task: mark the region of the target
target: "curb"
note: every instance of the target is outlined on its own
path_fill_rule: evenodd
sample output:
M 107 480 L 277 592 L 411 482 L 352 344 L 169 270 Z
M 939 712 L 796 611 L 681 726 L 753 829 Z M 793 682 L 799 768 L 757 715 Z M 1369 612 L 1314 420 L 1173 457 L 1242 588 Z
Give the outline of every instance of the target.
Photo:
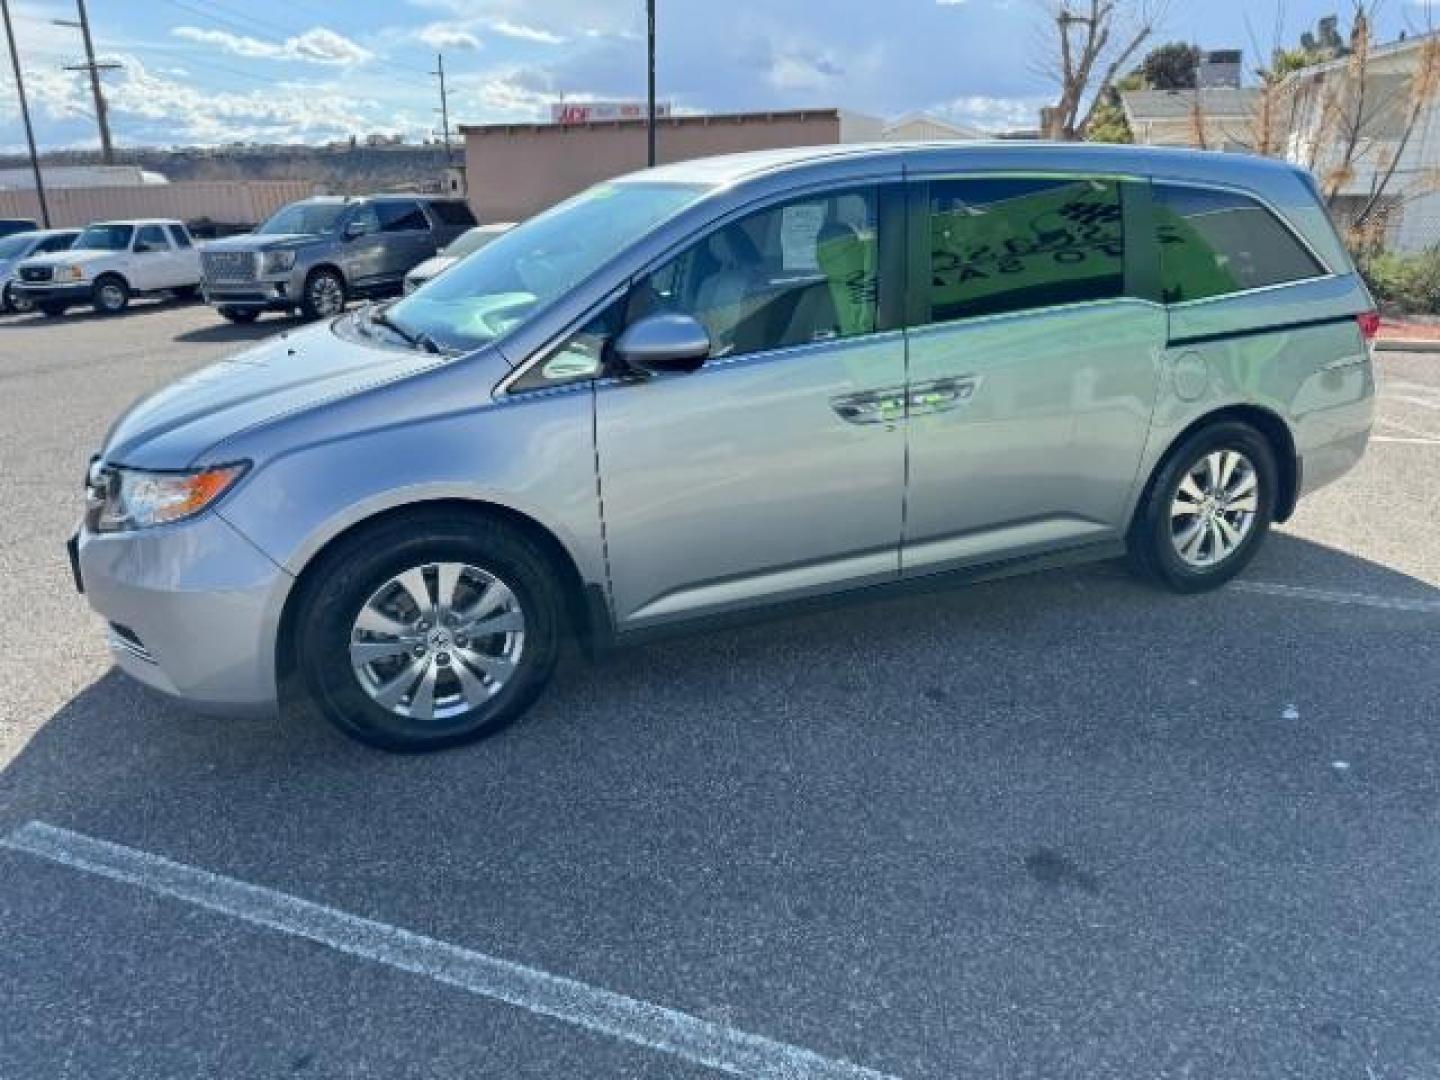
M 1440 352 L 1440 338 L 1434 339 L 1400 338 L 1381 338 L 1374 341 L 1372 347 L 1377 351 L 1409 352 L 1420 353 Z

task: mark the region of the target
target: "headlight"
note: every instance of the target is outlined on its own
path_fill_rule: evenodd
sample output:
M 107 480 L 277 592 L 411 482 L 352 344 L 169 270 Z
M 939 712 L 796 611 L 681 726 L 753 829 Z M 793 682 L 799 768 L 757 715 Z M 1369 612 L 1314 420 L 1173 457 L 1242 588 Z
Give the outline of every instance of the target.
M 293 268 L 297 254 L 293 251 L 271 251 L 264 253 L 262 265 L 262 273 L 267 274 L 288 272 Z
M 244 472 L 248 465 L 243 463 L 228 466 L 181 472 L 148 472 L 116 467 L 110 477 L 96 523 L 97 531 L 109 532 L 148 527 L 177 521 L 196 515 L 221 497 Z
M 54 270 L 53 275 L 53 279 L 57 281 L 82 281 L 85 277 L 83 267 L 75 265 L 73 266 L 57 266 Z

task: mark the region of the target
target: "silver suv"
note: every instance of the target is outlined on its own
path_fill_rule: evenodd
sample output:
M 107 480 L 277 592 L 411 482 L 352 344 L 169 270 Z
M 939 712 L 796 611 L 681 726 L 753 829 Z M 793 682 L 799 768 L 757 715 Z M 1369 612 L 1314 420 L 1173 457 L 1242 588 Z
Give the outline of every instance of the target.
M 268 710 L 293 689 L 353 737 L 387 748 L 434 748 L 491 733 L 522 712 L 549 679 L 564 634 L 597 645 L 765 604 L 882 589 L 946 576 L 979 577 L 1126 551 L 1148 577 L 1180 593 L 1214 588 L 1237 574 L 1301 496 L 1339 477 L 1362 456 L 1372 422 L 1374 306 L 1303 171 L 1247 156 L 1099 146 L 979 145 L 774 151 L 667 166 L 597 186 L 518 227 L 408 297 L 272 340 L 143 400 L 118 422 L 90 469 L 87 518 L 71 545 L 77 579 L 108 622 L 116 661 L 143 682 L 211 710 Z
M 476 223 L 463 200 L 418 195 L 381 195 L 361 197 L 320 197 L 293 203 L 279 210 L 250 234 L 213 241 L 202 251 L 205 299 L 227 320 L 239 323 L 253 322 L 263 311 L 298 312 L 311 320 L 339 314 L 348 298 L 385 296 L 400 293 L 406 273 L 435 254 Z

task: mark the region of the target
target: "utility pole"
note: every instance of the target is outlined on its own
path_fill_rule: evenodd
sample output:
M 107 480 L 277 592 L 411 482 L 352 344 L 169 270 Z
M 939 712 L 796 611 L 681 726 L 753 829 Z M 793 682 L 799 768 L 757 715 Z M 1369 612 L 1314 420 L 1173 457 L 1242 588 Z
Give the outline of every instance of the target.
M 85 0 L 77 0 L 78 21 L 56 19 L 51 21 L 56 25 L 79 29 L 82 35 L 86 57 L 85 64 L 67 65 L 65 71 L 87 71 L 90 77 L 96 116 L 99 128 L 103 164 L 110 165 L 114 163 L 113 147 L 109 128 L 107 109 L 100 81 L 100 71 L 105 70 L 117 70 L 123 66 L 116 62 L 96 63 Z
M 44 228 L 50 228 L 50 218 L 28 106 L 24 90 L 20 59 L 16 45 L 8 0 L 0 0 L 0 11 L 3 15 L 7 40 L 12 62 L 17 93 L 28 145 L 30 158 Z
M 648 165 L 653 168 L 657 162 L 656 145 L 656 90 L 655 67 L 655 0 L 647 0 L 647 127 Z
M 442 116 L 442 136 L 444 148 L 444 158 L 446 169 L 450 168 L 452 164 L 450 129 L 448 117 L 448 93 L 446 88 L 443 61 L 443 53 L 437 53 L 437 69 L 430 73 L 437 76 L 439 84 L 440 104 L 437 110 Z M 462 167 L 462 194 L 466 194 L 465 187 L 464 169 Z

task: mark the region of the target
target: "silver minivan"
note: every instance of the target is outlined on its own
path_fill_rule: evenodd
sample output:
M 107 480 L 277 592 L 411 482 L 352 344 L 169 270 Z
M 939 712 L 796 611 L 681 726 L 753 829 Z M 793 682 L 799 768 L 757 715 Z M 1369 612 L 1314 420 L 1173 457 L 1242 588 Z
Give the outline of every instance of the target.
M 826 148 L 753 153 L 666 166 L 596 186 L 520 226 L 409 296 L 274 338 L 143 399 L 116 424 L 89 469 L 86 519 L 70 546 L 77 582 L 106 621 L 116 662 L 141 681 L 209 711 L 262 712 L 298 694 L 354 738 L 392 749 L 433 749 L 491 733 L 523 712 L 545 685 L 567 634 L 593 647 L 757 607 L 1128 553 L 1145 575 L 1180 593 L 1216 588 L 1246 566 L 1272 523 L 1361 458 L 1372 422 L 1374 306 L 1304 171 L 1253 157 L 1141 148 L 1010 143 Z

